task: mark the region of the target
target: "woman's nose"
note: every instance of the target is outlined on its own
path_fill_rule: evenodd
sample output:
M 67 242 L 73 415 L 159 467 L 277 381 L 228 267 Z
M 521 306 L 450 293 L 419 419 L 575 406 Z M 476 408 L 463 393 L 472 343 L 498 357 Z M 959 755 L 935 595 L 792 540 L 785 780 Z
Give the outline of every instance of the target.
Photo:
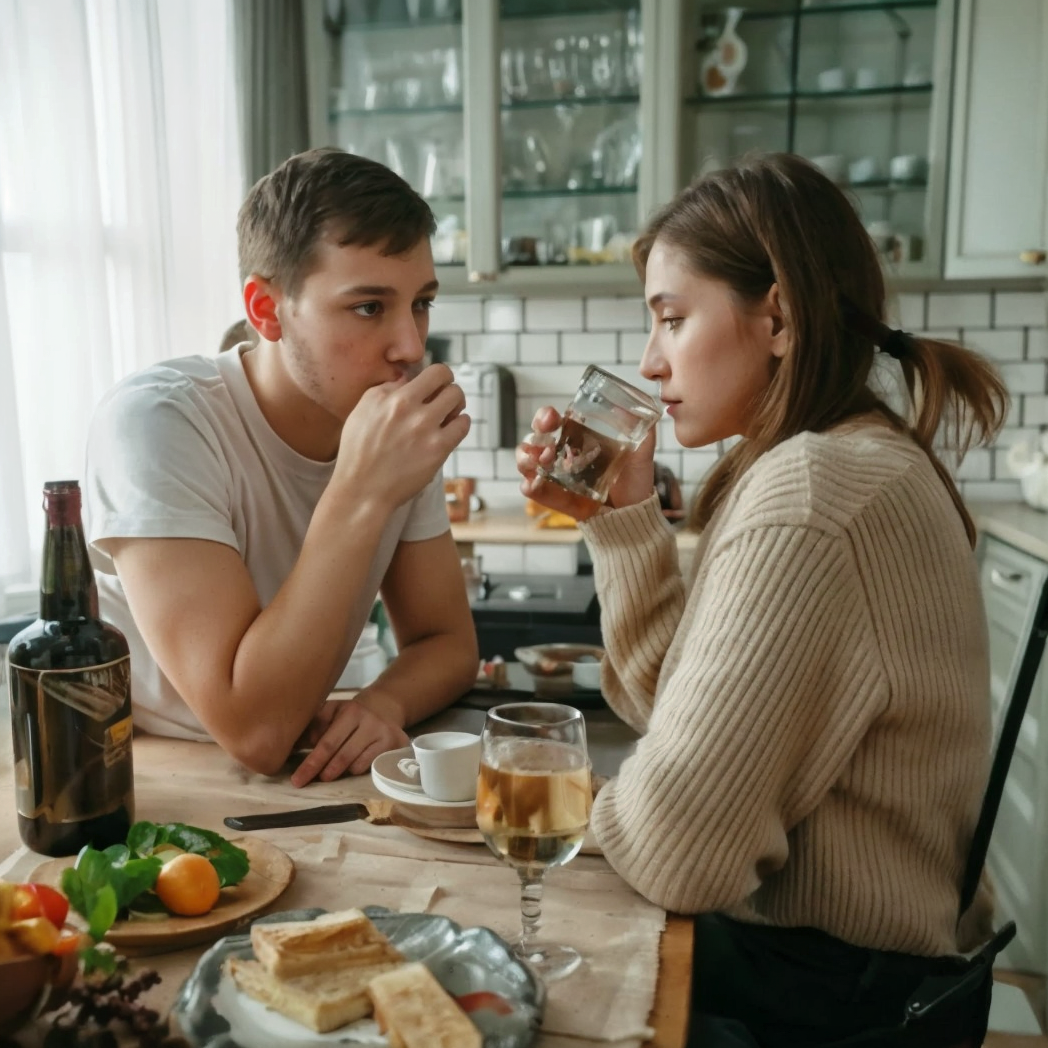
M 654 328 L 650 334 L 641 359 L 639 370 L 642 376 L 650 380 L 656 380 L 662 378 L 665 373 L 665 360 L 656 345 L 655 332 Z

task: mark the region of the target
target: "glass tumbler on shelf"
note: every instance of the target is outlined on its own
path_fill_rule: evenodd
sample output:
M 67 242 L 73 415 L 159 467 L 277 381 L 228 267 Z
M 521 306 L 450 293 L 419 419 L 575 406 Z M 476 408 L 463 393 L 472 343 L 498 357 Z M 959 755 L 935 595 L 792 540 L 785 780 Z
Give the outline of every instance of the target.
M 481 737 L 481 760 L 477 799 L 477 823 L 490 850 L 518 873 L 521 889 L 521 935 L 514 951 L 548 980 L 567 976 L 579 966 L 582 957 L 571 947 L 538 940 L 544 879 L 548 868 L 564 865 L 578 854 L 587 829 L 592 802 L 590 770 L 586 744 L 585 722 L 579 709 L 554 703 L 524 702 L 497 706 L 488 711 Z

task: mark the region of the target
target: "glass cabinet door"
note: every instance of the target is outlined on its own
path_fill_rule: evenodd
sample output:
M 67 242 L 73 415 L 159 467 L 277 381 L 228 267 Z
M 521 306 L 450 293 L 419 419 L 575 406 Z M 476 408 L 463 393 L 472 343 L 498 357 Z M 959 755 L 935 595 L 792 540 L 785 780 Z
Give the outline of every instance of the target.
M 501 142 L 501 266 L 596 266 L 627 263 L 638 222 L 638 191 L 642 150 L 640 99 L 643 64 L 643 33 L 640 0 L 499 0 L 499 126 Z
M 431 204 L 439 227 L 433 242 L 435 264 L 464 266 L 466 255 L 466 183 L 463 106 L 463 36 L 461 0 L 324 0 L 322 12 L 313 5 L 312 46 L 311 74 L 314 100 L 311 131 L 312 142 L 331 144 L 384 163 L 411 184 Z M 324 32 L 321 38 L 314 20 L 321 18 Z
M 952 0 L 761 0 L 743 9 L 720 2 L 687 4 L 683 11 L 686 39 L 695 42 L 694 53 L 684 65 L 680 153 L 682 184 L 696 174 L 724 165 L 752 150 L 784 150 L 806 156 L 847 191 L 888 267 L 899 273 L 913 275 L 937 273 L 941 252 L 945 178 L 945 143 Z

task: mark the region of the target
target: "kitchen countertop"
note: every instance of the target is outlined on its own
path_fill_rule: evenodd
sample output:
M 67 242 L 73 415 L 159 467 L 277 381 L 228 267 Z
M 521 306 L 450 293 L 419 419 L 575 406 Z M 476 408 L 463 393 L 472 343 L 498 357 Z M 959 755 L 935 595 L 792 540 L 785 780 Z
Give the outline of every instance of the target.
M 471 514 L 469 521 L 451 524 L 451 530 L 455 542 L 471 543 L 573 545 L 583 541 L 581 533 L 575 528 L 544 528 L 537 526 L 535 518 L 529 517 L 522 511 L 502 510 L 487 510 Z M 678 547 L 682 549 L 693 549 L 697 543 L 697 536 L 693 533 L 677 529 L 676 534 Z
M 451 529 L 456 543 L 484 543 L 573 545 L 583 541 L 581 533 L 575 528 L 539 528 L 533 518 L 521 511 L 505 510 L 487 510 L 471 515 L 470 521 L 452 524 Z M 1036 510 L 1022 502 L 970 502 L 969 506 L 979 531 L 999 538 L 1038 558 L 1048 561 L 1048 513 Z M 675 532 L 679 549 L 691 550 L 697 545 L 697 534 L 679 529 Z
M 967 504 L 979 531 L 1008 543 L 1033 556 L 1048 562 L 1048 513 L 1037 510 L 1022 502 L 974 502 Z

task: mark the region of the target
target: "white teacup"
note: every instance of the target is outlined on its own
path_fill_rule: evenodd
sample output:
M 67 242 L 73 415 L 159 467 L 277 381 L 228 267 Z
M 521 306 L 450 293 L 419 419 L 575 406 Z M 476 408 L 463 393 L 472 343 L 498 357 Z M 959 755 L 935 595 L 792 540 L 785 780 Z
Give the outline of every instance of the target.
M 434 800 L 449 802 L 467 801 L 476 796 L 481 750 L 480 737 L 466 732 L 445 731 L 425 734 L 413 739 L 414 758 L 403 758 L 398 763 L 398 768 L 406 777 L 419 779 L 423 792 Z

